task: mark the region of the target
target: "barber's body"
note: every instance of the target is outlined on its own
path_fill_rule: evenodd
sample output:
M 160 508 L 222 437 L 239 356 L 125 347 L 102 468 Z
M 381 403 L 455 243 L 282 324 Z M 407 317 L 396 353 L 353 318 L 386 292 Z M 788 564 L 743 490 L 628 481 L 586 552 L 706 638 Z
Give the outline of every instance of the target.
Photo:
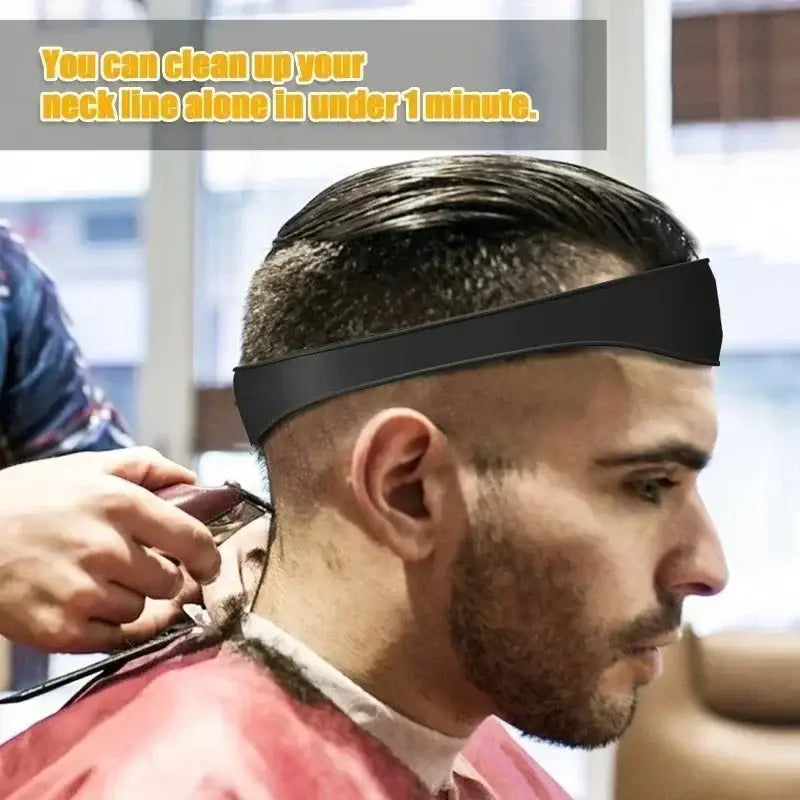
M 155 635 L 178 615 L 182 600 L 198 593 L 192 578 L 204 583 L 216 577 L 220 557 L 206 528 L 151 493 L 167 485 L 195 480 L 193 474 L 146 447 L 137 449 L 116 412 L 90 380 L 79 347 L 71 334 L 54 283 L 9 227 L 0 221 L 0 468 L 0 598 L 0 636 L 50 652 L 99 652 Z M 150 548 L 167 553 L 184 564 L 184 572 Z
M 53 280 L 4 221 L 0 220 L 0 374 L 3 378 L 0 394 L 0 467 L 68 453 L 111 450 L 131 446 L 133 442 L 124 424 L 111 404 L 105 402 L 101 391 L 91 383 L 79 346 L 72 335 Z

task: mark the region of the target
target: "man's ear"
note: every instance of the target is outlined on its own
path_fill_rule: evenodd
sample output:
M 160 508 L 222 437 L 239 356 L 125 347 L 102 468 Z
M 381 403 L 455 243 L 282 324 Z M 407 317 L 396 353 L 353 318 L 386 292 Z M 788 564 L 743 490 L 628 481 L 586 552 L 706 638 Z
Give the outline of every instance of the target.
M 426 559 L 436 546 L 436 530 L 442 531 L 444 498 L 447 473 L 452 466 L 452 458 L 446 437 L 426 416 L 409 408 L 393 408 L 380 411 L 361 429 L 353 448 L 350 463 L 349 482 L 356 504 L 372 535 L 406 562 Z

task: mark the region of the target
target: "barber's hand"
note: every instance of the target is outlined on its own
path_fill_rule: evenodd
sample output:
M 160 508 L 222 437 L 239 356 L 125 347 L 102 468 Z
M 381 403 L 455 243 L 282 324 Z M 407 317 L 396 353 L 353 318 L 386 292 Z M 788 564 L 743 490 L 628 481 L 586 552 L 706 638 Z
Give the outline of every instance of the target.
M 269 531 L 269 518 L 265 516 L 255 520 L 242 528 L 220 545 L 221 566 L 218 578 L 201 588 L 189 575 L 184 575 L 184 584 L 180 593 L 170 600 L 159 600 L 149 599 L 140 618 L 128 625 L 123 626 L 123 631 L 129 644 L 139 643 L 157 636 L 179 620 L 188 621 L 181 608 L 186 604 L 203 604 L 215 619 L 224 608 L 224 600 L 233 597 L 242 598 L 245 607 L 249 608 L 252 604 L 261 580 Z
M 107 652 L 130 643 L 129 624 L 141 618 L 147 597 L 166 600 L 182 593 L 184 573 L 202 585 L 216 578 L 220 569 L 220 556 L 207 527 L 151 492 L 178 483 L 194 483 L 196 476 L 149 448 L 138 447 L 117 451 L 71 455 L 10 467 L 0 472 L 0 635 L 48 652 Z M 186 573 L 152 548 L 179 560 Z

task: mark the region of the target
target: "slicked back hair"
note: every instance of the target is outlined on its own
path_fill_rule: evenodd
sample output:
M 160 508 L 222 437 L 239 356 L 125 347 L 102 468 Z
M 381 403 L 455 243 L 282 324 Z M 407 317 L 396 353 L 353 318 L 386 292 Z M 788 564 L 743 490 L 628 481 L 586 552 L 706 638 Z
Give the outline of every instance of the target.
M 695 239 L 660 201 L 641 191 L 584 167 L 530 157 L 494 154 L 427 158 L 368 170 L 335 183 L 314 198 L 282 226 L 267 257 L 251 279 L 244 319 L 241 362 L 246 364 L 294 353 L 302 350 L 541 297 L 589 284 L 609 256 L 623 263 L 627 271 L 636 272 L 696 259 Z

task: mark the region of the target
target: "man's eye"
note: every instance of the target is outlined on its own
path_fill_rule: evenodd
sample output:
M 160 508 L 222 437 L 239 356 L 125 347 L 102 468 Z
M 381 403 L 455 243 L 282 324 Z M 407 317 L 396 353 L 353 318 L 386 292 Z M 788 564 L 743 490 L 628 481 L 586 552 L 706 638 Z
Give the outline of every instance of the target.
M 674 481 L 665 477 L 658 478 L 639 479 L 630 482 L 629 487 L 631 491 L 635 492 L 638 497 L 647 502 L 657 505 L 661 503 L 666 492 L 678 484 Z

